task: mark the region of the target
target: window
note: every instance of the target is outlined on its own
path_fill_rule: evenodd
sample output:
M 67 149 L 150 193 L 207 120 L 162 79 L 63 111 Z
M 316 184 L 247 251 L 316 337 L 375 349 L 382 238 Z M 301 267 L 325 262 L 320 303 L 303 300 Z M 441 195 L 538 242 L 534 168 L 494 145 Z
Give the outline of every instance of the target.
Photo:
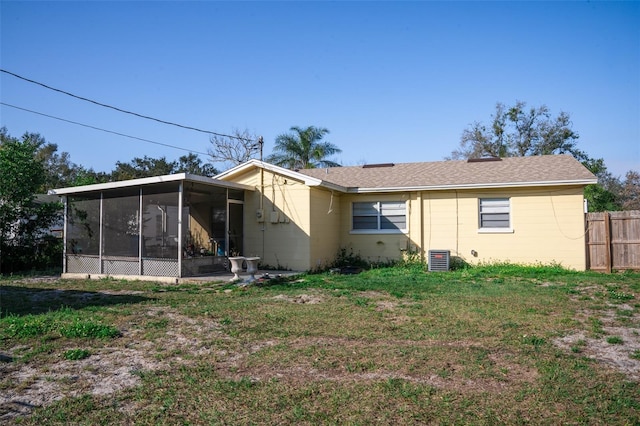
M 479 224 L 481 229 L 507 232 L 511 230 L 510 213 L 510 198 L 481 198 L 479 201 Z
M 406 215 L 406 202 L 384 201 L 385 202 L 376 201 L 372 202 L 357 202 L 353 203 L 353 213 L 352 230 L 356 232 L 360 231 L 363 232 L 374 231 L 384 233 L 393 233 L 406 231 L 407 224 Z

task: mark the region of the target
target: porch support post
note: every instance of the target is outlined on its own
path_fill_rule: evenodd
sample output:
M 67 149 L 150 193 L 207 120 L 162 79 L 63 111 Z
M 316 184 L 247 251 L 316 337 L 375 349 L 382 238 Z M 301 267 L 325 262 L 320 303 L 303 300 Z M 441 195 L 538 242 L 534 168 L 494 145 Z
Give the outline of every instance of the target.
M 180 181 L 179 185 L 178 196 L 178 254 L 178 277 L 181 278 L 182 276 L 182 259 L 183 247 L 182 249 L 183 241 L 183 227 L 182 223 L 183 219 L 183 199 L 184 185 L 184 181 Z
M 68 220 L 68 196 L 64 196 L 63 199 L 64 206 L 63 221 L 63 273 L 67 273 L 67 236 L 68 228 L 67 224 Z
M 139 275 L 143 275 L 142 253 L 143 245 L 143 189 L 144 188 L 140 187 L 139 196 L 139 213 L 138 217 L 139 223 L 139 242 L 138 240 L 139 248 L 138 246 L 139 252 L 138 258 L 139 268 Z
M 99 273 L 102 274 L 103 272 L 103 240 L 104 236 L 103 229 L 103 192 L 100 192 L 100 212 L 99 217 L 100 215 L 99 226 L 100 230 L 99 231 Z

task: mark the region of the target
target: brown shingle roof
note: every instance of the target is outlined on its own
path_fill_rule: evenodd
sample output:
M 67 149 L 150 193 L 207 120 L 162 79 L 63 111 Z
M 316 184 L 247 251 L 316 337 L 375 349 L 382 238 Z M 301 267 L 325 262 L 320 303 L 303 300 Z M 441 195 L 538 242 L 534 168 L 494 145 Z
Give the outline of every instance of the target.
M 391 166 L 387 164 L 376 167 L 374 165 L 339 167 L 324 169 L 302 169 L 299 173 L 319 179 L 325 182 L 352 189 L 369 190 L 412 188 L 431 188 L 492 186 L 517 186 L 537 184 L 545 185 L 578 183 L 579 184 L 595 183 L 595 176 L 571 155 L 548 155 L 544 156 L 514 157 L 504 158 L 500 161 L 490 161 L 468 162 L 464 160 L 432 162 L 400 163 Z

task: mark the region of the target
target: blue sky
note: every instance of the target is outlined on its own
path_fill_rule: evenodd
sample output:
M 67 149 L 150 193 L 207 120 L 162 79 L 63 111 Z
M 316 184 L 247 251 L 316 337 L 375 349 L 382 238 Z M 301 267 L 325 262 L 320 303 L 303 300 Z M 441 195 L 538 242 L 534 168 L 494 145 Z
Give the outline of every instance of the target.
M 0 64 L 3 69 L 83 97 L 156 118 L 222 133 L 231 133 L 235 127 L 265 137 L 265 155 L 271 153 L 275 137 L 294 125 L 327 127 L 331 132 L 326 138 L 344 151 L 333 159 L 345 165 L 387 162 L 440 161 L 458 146 L 462 131 L 475 121 L 489 122 L 497 101 L 509 105 L 520 99 L 530 106 L 547 105 L 553 114 L 568 112 L 580 137 L 578 145 L 592 157 L 603 158 L 610 171 L 619 176 L 632 169 L 640 171 L 640 2 L 118 2 L 16 2 L 0 1 Z M 210 146 L 208 135 L 137 118 L 74 99 L 2 73 L 0 77 L 0 97 L 2 102 L 81 123 L 204 153 Z M 39 133 L 71 155 L 72 162 L 101 171 L 111 171 L 117 163 L 146 155 L 174 160 L 186 152 L 93 130 L 1 105 L 0 122 L 15 137 L 27 131 Z

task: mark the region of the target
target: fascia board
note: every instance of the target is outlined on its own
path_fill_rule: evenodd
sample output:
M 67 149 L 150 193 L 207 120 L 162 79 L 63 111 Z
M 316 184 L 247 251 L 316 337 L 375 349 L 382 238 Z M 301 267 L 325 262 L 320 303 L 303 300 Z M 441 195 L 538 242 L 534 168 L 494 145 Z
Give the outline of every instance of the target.
M 389 192 L 426 191 L 480 189 L 513 188 L 529 187 L 552 186 L 567 186 L 596 184 L 598 179 L 582 179 L 580 180 L 548 181 L 534 182 L 527 182 L 491 183 L 455 185 L 414 186 L 410 187 L 382 187 L 378 188 L 352 187 L 346 188 L 346 193 L 372 193 Z
M 259 162 L 260 161 L 253 159 L 248 160 L 248 161 L 235 166 L 214 176 L 213 179 L 219 179 L 221 180 L 229 178 L 237 174 L 243 173 L 245 171 L 254 167 L 260 167 Z
M 263 163 L 257 162 L 261 164 L 258 166 L 263 168 L 274 173 L 304 182 L 305 185 L 312 186 L 317 186 L 322 184 L 322 180 L 308 176 L 298 172 L 278 166 L 267 163 L 261 162 Z
M 321 180 L 295 171 L 268 163 L 253 159 L 237 166 L 215 176 L 213 177 L 216 179 L 230 179 L 234 176 L 243 173 L 252 168 L 261 168 L 276 174 L 300 181 L 309 186 L 322 186 L 334 190 L 345 192 L 347 188 L 327 182 Z
M 247 190 L 254 190 L 254 188 L 249 186 L 232 182 L 217 180 L 212 178 L 184 173 L 167 175 L 143 178 L 121 181 L 71 187 L 52 189 L 48 191 L 48 195 L 62 195 L 89 192 L 93 192 L 114 189 L 148 185 L 160 183 L 180 181 L 189 181 L 203 183 L 209 185 L 233 188 Z
M 320 186 L 327 189 L 340 192 L 347 193 L 349 188 L 344 187 L 339 185 L 324 181 L 319 181 L 321 182 L 319 184 L 311 185 L 308 186 Z

